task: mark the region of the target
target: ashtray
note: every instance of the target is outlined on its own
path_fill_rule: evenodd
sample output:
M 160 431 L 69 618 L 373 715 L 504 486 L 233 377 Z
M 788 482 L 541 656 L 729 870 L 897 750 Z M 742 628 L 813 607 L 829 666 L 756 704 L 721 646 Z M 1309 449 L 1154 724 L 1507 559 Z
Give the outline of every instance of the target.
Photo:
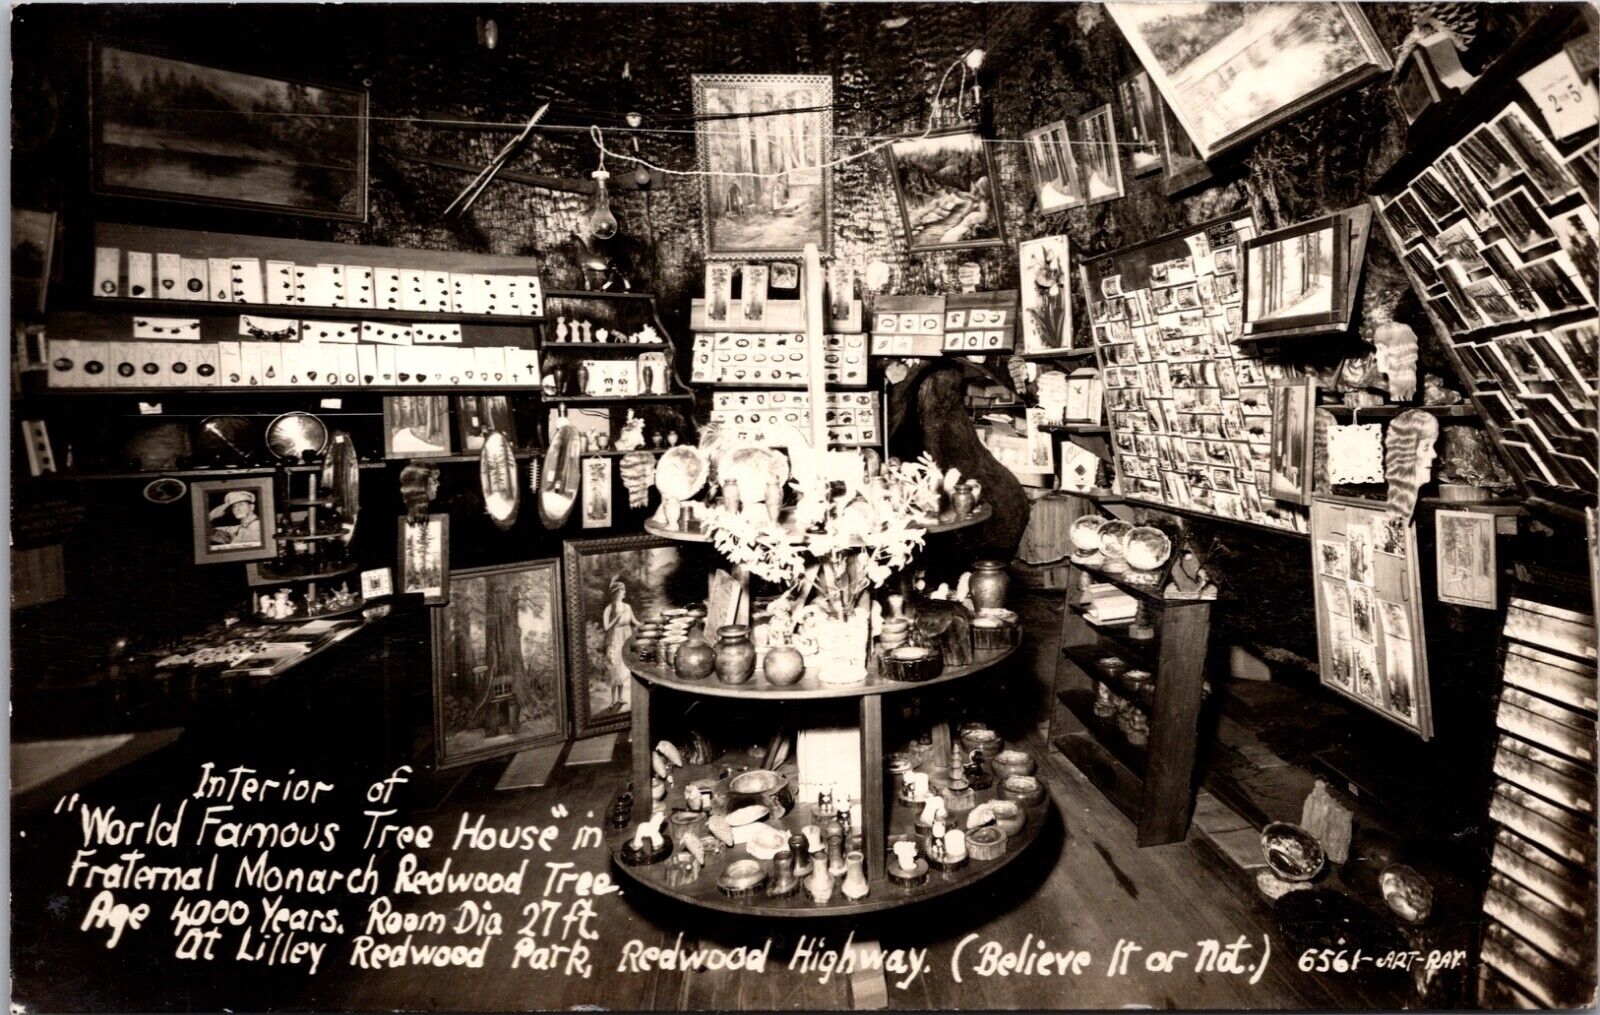
M 725 895 L 732 897 L 740 897 L 750 895 L 760 888 L 767 878 L 767 873 L 764 865 L 757 861 L 746 858 L 730 862 L 718 878 L 718 888 Z

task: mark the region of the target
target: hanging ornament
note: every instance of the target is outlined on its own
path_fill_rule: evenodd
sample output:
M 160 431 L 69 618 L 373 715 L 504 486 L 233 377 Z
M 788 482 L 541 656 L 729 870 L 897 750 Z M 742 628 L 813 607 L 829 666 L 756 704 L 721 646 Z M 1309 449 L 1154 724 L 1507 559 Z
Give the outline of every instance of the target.
M 597 240 L 608 240 L 616 234 L 618 225 L 610 207 L 609 192 L 607 181 L 610 175 L 605 169 L 598 169 L 590 175 L 595 181 L 596 187 L 587 222 L 589 234 Z

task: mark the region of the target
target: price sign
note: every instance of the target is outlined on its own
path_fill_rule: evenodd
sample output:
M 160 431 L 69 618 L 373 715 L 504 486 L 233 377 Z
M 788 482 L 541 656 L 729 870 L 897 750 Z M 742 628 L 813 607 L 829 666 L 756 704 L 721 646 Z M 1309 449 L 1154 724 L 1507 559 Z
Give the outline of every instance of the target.
M 1554 138 L 1562 139 L 1595 125 L 1600 119 L 1600 97 L 1593 83 L 1582 80 L 1570 55 L 1563 51 L 1521 76 L 1519 81 L 1537 105 Z

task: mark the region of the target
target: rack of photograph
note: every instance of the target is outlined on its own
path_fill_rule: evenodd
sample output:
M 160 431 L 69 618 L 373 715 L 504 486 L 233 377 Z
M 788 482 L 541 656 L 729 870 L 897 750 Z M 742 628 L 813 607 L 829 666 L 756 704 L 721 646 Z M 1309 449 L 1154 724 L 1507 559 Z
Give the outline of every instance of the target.
M 1600 152 L 1593 123 L 1573 129 L 1535 103 L 1519 78 L 1537 79 L 1550 66 L 1572 61 L 1563 44 L 1582 32 L 1584 20 L 1564 11 L 1534 43 L 1525 40 L 1480 78 L 1455 105 L 1454 131 L 1442 132 L 1385 176 L 1369 201 L 1436 330 L 1448 336 L 1447 353 L 1530 504 L 1572 520 L 1582 520 L 1580 501 L 1592 498 L 1600 482 L 1595 466 L 1600 439 L 1592 420 L 1600 329 L 1594 322 L 1600 225 L 1596 217 L 1596 167 Z

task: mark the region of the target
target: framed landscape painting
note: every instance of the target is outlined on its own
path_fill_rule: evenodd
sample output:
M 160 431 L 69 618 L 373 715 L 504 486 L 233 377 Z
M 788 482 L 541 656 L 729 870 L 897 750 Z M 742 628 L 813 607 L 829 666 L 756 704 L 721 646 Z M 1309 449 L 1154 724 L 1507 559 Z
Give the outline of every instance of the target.
M 726 174 L 701 176 L 702 215 L 707 257 L 798 257 L 809 242 L 825 254 L 831 251 L 831 171 L 824 166 L 831 160 L 833 83 L 830 75 L 693 75 L 693 108 L 697 118 L 696 143 L 700 171 Z
M 433 697 L 436 762 L 440 769 L 467 764 L 563 739 L 566 733 L 565 678 L 561 646 L 563 625 L 558 561 L 546 560 L 454 572 L 450 604 L 432 611 Z
M 368 170 L 368 93 L 240 72 L 97 41 L 91 53 L 91 122 L 93 189 L 102 194 L 182 201 L 333 219 L 366 221 Z
M 565 582 L 568 662 L 575 736 L 582 737 L 624 728 L 630 723 L 632 676 L 624 660 L 623 647 L 643 621 L 660 618 L 663 610 L 705 600 L 708 576 L 703 555 L 683 554 L 681 544 L 654 536 L 627 537 L 568 540 L 564 547 L 563 569 Z
M 1316 105 L 1391 70 L 1392 61 L 1356 3 L 1133 2 L 1108 4 L 1105 9 L 1118 25 L 1204 160 Z
M 984 139 L 971 127 L 893 142 L 888 149 L 889 164 L 911 252 L 973 248 L 1004 245 L 994 168 Z

